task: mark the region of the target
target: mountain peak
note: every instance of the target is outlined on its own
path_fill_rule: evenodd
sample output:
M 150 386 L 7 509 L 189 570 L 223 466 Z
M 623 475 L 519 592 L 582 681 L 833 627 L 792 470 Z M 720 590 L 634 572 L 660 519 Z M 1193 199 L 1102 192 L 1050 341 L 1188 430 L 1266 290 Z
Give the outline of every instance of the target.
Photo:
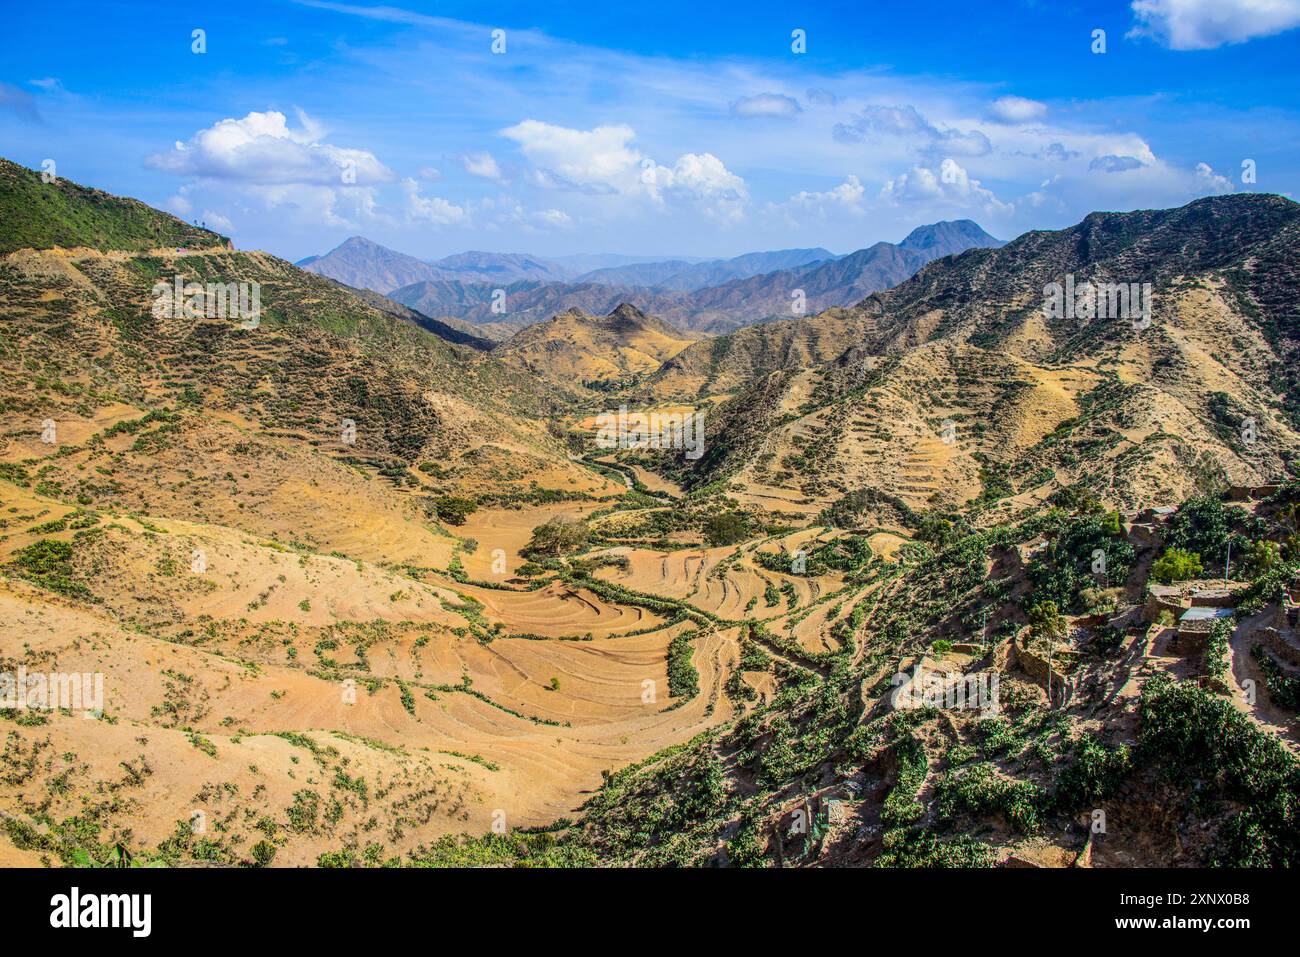
M 1005 243 L 995 238 L 971 219 L 951 220 L 916 227 L 898 246 L 919 253 L 931 259 L 939 258 L 971 248 L 998 248 Z

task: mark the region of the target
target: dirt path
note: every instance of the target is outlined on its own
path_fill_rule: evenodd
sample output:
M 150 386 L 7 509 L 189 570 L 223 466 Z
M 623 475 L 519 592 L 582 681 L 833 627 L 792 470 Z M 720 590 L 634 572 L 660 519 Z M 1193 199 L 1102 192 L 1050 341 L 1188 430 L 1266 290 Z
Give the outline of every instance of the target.
M 1250 651 L 1257 642 L 1253 636 L 1257 628 L 1264 624 L 1273 612 L 1270 608 L 1250 618 L 1242 620 L 1230 636 L 1232 702 L 1235 707 L 1251 718 L 1256 725 L 1275 736 L 1293 753 L 1300 754 L 1300 717 L 1273 704 L 1270 698 L 1264 673 Z M 1254 704 L 1250 703 L 1245 689 L 1247 682 L 1253 682 Z

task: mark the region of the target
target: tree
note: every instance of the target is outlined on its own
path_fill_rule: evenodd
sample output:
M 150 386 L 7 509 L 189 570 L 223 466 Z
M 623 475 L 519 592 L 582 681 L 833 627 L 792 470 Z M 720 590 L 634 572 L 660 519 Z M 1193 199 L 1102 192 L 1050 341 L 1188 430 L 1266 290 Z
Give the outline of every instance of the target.
M 434 507 L 439 519 L 455 526 L 463 525 L 469 515 L 478 509 L 477 502 L 472 499 L 454 496 L 441 496 L 434 500 Z
M 1245 564 L 1252 578 L 1261 577 L 1281 561 L 1281 547 L 1278 543 L 1266 540 L 1260 540 L 1250 544 L 1246 552 Z
M 1171 547 L 1158 559 L 1153 564 L 1151 570 L 1152 577 L 1163 583 L 1188 580 L 1194 578 L 1202 572 L 1201 558 L 1199 554 L 1175 547 Z
M 545 523 L 534 528 L 531 539 L 524 551 L 525 555 L 557 556 L 569 552 L 576 551 L 586 545 L 589 537 L 589 531 L 586 525 L 564 516 L 556 516 Z
M 1078 608 L 1084 589 L 1098 585 L 1100 573 L 1106 583 L 1124 584 L 1135 560 L 1135 550 L 1130 542 L 1108 530 L 1109 522 L 1106 515 L 1091 514 L 1068 519 L 1059 534 L 1051 544 L 1032 560 L 1027 571 L 1035 601 L 1052 601 L 1061 609 Z
M 703 532 L 705 538 L 710 545 L 717 546 L 734 544 L 744 540 L 749 537 L 748 524 L 744 515 L 738 512 L 727 512 L 709 516 L 704 523 Z
M 1241 528 L 1248 517 L 1243 509 L 1236 507 L 1228 507 L 1216 500 L 1200 497 L 1186 500 L 1170 523 L 1168 541 L 1170 545 L 1206 556 L 1223 557 L 1234 528 Z
M 1049 600 L 1036 603 L 1030 608 L 1027 614 L 1032 633 L 1037 636 L 1052 639 L 1057 637 L 1065 631 L 1065 619 L 1060 613 L 1056 602 Z

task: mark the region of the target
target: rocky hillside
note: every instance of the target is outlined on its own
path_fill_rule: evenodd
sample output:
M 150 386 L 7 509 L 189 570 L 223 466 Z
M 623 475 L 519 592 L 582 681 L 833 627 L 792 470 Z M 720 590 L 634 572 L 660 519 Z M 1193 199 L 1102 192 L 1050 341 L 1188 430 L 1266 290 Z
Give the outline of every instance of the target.
M 228 246 L 230 241 L 214 232 L 191 225 L 133 199 L 119 197 L 60 178 L 44 183 L 42 175 L 0 157 L 0 255 L 27 248 L 47 248 L 144 251 L 167 248 L 215 249 Z
M 724 436 L 685 476 L 704 485 L 728 474 L 756 495 L 794 500 L 815 511 L 863 487 L 903 499 L 917 508 L 976 497 L 1008 509 L 1027 507 L 1067 485 L 1081 484 L 1117 502 L 1178 500 L 1192 491 L 1200 471 L 1222 472 L 1239 484 L 1258 484 L 1294 471 L 1300 440 L 1296 367 L 1300 207 L 1277 196 L 1237 196 L 1201 200 L 1177 210 L 1094 215 L 1070 230 L 1031 233 L 998 250 L 974 250 L 930 265 L 902 285 L 851 308 L 754 328 L 690 347 L 665 364 L 644 387 L 644 395 L 666 399 L 741 390 L 715 414 L 714 434 Z M 1044 287 L 1069 276 L 1094 282 L 1151 283 L 1151 325 L 1119 316 L 1085 319 L 1044 317 Z
M 401 473 L 429 456 L 445 462 L 497 443 L 564 466 L 563 452 L 536 421 L 558 406 L 558 394 L 471 346 L 475 341 L 377 297 L 371 302 L 353 290 L 261 252 L 237 252 L 214 234 L 198 232 L 149 207 L 61 183 L 55 196 L 72 196 L 68 224 L 90 223 L 100 238 L 71 236 L 69 225 L 34 246 L 9 253 L 0 265 L 6 347 L 4 354 L 7 411 L 27 424 L 19 432 L 39 436 L 41 421 L 87 418 L 103 402 L 124 402 L 146 411 L 173 408 L 201 429 L 206 415 L 230 415 L 283 435 Z M 257 287 L 260 311 L 254 319 L 157 310 L 157 289 L 172 290 L 180 282 Z M 25 194 L 45 188 L 35 173 L 9 168 L 0 184 L 0 203 L 17 206 Z M 156 233 L 188 238 L 194 246 L 153 248 Z M 355 422 L 355 441 L 340 442 L 342 420 Z
M 611 386 L 652 373 L 666 360 L 689 345 L 691 341 L 665 322 L 646 315 L 625 302 L 605 316 L 595 317 L 573 308 L 550 319 L 527 327 L 496 348 L 493 355 L 504 362 L 558 383 Z

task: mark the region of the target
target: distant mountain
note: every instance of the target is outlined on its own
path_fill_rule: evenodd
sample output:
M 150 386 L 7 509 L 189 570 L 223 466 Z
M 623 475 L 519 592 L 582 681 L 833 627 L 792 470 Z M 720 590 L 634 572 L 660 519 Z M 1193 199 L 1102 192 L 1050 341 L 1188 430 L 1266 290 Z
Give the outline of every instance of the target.
M 646 286 L 671 290 L 690 291 L 780 270 L 785 270 L 835 258 L 834 254 L 824 248 L 813 248 L 751 253 L 725 260 L 714 260 L 693 264 L 680 260 L 637 264 L 598 270 L 579 276 L 577 280 L 619 285 Z
M 803 261 L 801 265 L 734 279 L 715 285 L 686 290 L 667 287 L 680 272 L 660 278 L 661 287 L 609 281 L 619 275 L 634 275 L 637 266 L 601 270 L 606 281 L 594 281 L 589 274 L 572 282 L 523 281 L 499 287 L 470 282 L 425 280 L 392 291 L 390 297 L 428 316 L 463 318 L 475 323 L 502 323 L 519 328 L 575 307 L 592 314 L 607 314 L 623 301 L 686 330 L 719 335 L 745 325 L 791 316 L 801 289 L 806 313 L 852 304 L 873 293 L 899 284 L 931 260 L 957 247 L 1002 245 L 973 223 L 967 221 L 923 227 L 909 236 L 915 249 L 883 242 L 838 258 L 822 248 L 750 254 L 733 260 L 685 266 L 690 271 L 721 267 L 745 272 L 763 263 Z M 659 270 L 663 263 L 652 263 L 642 274 L 652 279 Z M 495 289 L 503 289 L 504 298 L 494 296 Z
M 363 237 L 353 236 L 323 256 L 311 256 L 295 264 L 307 271 L 319 274 L 357 288 L 369 289 L 384 295 L 399 287 L 423 280 L 441 278 L 442 272 L 435 267 L 414 257 L 389 249 Z
M 717 333 L 773 318 L 786 318 L 792 315 L 802 293 L 802 314 L 810 314 L 830 307 L 850 305 L 873 293 L 896 285 L 914 274 L 928 261 L 922 254 L 882 242 L 837 259 L 751 277 L 696 291 L 691 295 L 695 309 L 690 328 Z
M 363 237 L 355 236 L 324 255 L 307 257 L 296 264 L 301 268 L 339 281 L 355 288 L 369 289 L 384 295 L 402 286 L 424 281 L 453 281 L 503 284 L 523 280 L 560 281 L 571 277 L 574 271 L 559 264 L 526 254 L 495 253 L 471 251 L 428 262 L 390 249 Z
M 581 253 L 551 257 L 551 261 L 559 264 L 572 272 L 573 276 L 581 276 L 594 271 L 622 266 L 670 261 L 692 265 L 703 262 L 710 261 L 710 257 L 668 256 L 642 256 L 608 253 Z
M 709 287 L 780 271 L 797 269 L 811 264 L 833 260 L 837 257 L 827 249 L 819 248 L 793 249 L 747 254 L 723 261 L 711 263 L 703 263 L 673 277 L 668 282 L 668 288 L 690 290 Z
M 993 237 L 970 219 L 945 221 L 916 228 L 898 245 L 907 250 L 921 254 L 927 261 L 958 253 L 970 248 L 998 248 L 1006 243 Z
M 683 260 L 666 260 L 653 262 L 622 265 L 590 271 L 578 277 L 579 281 L 596 283 L 615 286 L 641 286 L 655 288 L 678 288 L 667 285 L 669 280 L 692 269 L 694 265 Z M 698 265 L 710 265 L 706 263 Z
M 572 278 L 572 271 L 557 263 L 527 254 L 470 251 L 435 260 L 432 264 L 443 274 L 443 278 L 473 281 L 506 283 L 524 280 L 561 281 Z
M 565 384 L 626 380 L 629 376 L 652 373 L 666 360 L 690 345 L 692 341 L 672 326 L 625 303 L 604 316 L 593 316 L 574 307 L 548 320 L 530 325 L 496 348 L 493 355 L 502 361 Z
M 642 287 L 612 286 L 595 283 L 543 283 L 527 280 L 502 286 L 454 281 L 424 281 L 400 288 L 390 292 L 390 298 L 426 315 L 464 319 L 476 325 L 507 326 L 517 330 L 575 308 L 590 315 L 606 315 L 624 302 L 672 322 L 679 316 L 688 316 L 686 293 L 661 293 Z

